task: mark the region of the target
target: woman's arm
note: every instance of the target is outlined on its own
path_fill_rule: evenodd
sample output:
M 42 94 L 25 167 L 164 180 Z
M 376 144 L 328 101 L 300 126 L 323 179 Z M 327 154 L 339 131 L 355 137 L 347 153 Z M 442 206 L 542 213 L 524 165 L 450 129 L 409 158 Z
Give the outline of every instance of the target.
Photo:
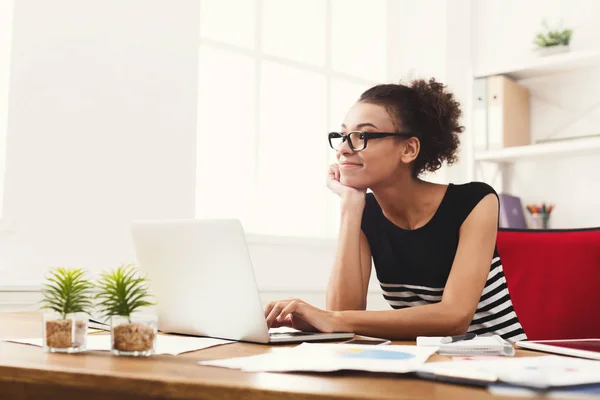
M 412 339 L 421 335 L 450 335 L 466 333 L 475 312 L 487 280 L 496 240 L 497 229 L 498 201 L 494 193 L 485 197 L 473 210 L 461 226 L 458 248 L 444 292 L 441 302 L 434 304 L 419 306 L 398 310 L 376 311 L 344 311 L 332 312 L 320 310 L 299 300 L 290 300 L 279 306 L 282 311 L 276 320 L 285 324 L 289 319 L 299 318 L 317 329 L 325 332 L 346 331 L 368 336 L 383 337 L 393 339 Z M 431 243 L 433 252 L 436 244 Z
M 346 196 L 342 198 L 341 207 L 341 217 L 340 228 L 335 259 L 327 289 L 326 302 L 326 308 L 333 311 L 350 310 L 366 310 L 366 299 L 371 270 L 371 254 L 368 242 L 361 230 L 361 224 L 365 201 L 365 193 L 360 193 L 354 196 Z

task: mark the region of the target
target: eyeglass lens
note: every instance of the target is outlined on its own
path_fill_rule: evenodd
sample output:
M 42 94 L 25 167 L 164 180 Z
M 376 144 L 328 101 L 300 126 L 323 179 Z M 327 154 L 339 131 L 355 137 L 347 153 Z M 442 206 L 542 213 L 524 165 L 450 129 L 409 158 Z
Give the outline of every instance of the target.
M 365 140 L 360 132 L 352 132 L 347 135 L 339 137 L 330 137 L 331 146 L 337 151 L 341 145 L 346 138 L 350 140 L 350 146 L 353 150 L 357 151 L 365 149 Z

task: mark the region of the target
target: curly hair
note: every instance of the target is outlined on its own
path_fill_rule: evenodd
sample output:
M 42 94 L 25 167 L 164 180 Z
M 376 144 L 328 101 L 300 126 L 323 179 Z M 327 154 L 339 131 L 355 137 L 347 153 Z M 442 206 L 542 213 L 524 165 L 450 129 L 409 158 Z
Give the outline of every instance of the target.
M 420 140 L 420 151 L 413 164 L 412 174 L 415 178 L 425 171 L 433 172 L 439 169 L 445 161 L 449 166 L 458 160 L 457 151 L 460 143 L 459 136 L 465 128 L 458 123 L 462 113 L 459 102 L 455 100 L 454 95 L 446 90 L 446 86 L 432 78 L 428 81 L 421 79 L 410 82 L 408 86 L 400 84 L 380 84 L 369 89 L 362 94 L 358 101 L 383 106 L 394 120 L 396 129 L 411 132 Z

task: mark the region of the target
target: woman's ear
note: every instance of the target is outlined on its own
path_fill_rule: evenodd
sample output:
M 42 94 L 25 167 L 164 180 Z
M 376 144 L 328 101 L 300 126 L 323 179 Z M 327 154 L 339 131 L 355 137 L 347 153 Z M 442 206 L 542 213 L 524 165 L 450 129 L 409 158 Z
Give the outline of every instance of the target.
M 420 149 L 420 143 L 419 139 L 415 137 L 410 138 L 405 140 L 403 144 L 401 152 L 401 159 L 403 163 L 408 164 L 414 161 L 417 157 L 419 153 Z

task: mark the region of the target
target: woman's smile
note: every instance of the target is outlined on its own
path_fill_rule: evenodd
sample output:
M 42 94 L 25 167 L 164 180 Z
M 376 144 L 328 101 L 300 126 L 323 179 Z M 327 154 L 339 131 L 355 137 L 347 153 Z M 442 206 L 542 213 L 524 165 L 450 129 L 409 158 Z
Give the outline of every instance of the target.
M 344 162 L 340 162 L 340 168 L 345 170 L 349 170 L 361 168 L 363 167 L 363 165 L 359 163 L 352 162 L 346 161 L 342 161 Z

